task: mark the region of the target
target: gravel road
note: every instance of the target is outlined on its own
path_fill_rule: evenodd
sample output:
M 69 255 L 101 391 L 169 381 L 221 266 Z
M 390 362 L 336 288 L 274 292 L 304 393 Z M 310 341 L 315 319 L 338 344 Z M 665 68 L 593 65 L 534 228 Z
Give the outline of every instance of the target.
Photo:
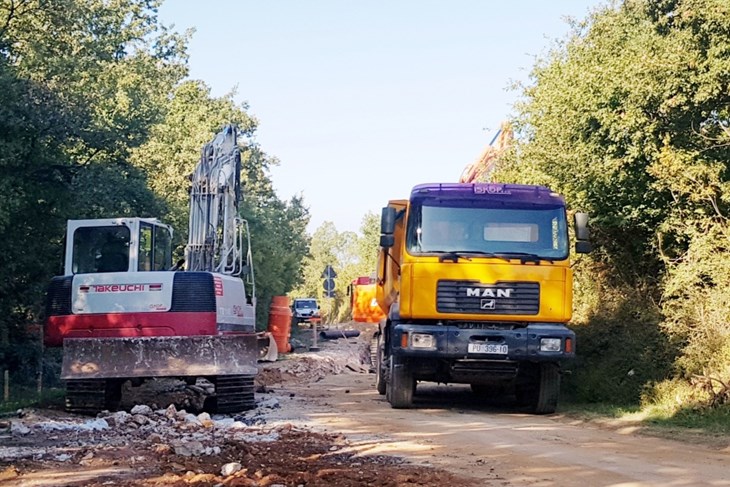
M 190 402 L 181 401 L 180 385 L 171 388 L 168 398 L 159 387 L 151 394 L 126 397 L 126 411 L 101 414 L 95 418 L 72 415 L 52 408 L 26 410 L 11 418 L 12 434 L 0 439 L 0 486 L 91 486 L 114 485 L 145 486 L 444 486 L 605 486 L 628 487 L 659 486 L 730 486 L 730 450 L 727 439 L 714 439 L 712 445 L 687 436 L 670 439 L 647 436 L 632 424 L 588 422 L 560 414 L 536 416 L 519 413 L 499 399 L 489 401 L 474 396 L 468 387 L 419 384 L 413 410 L 394 410 L 374 389 L 374 375 L 368 372 L 368 341 L 373 327 L 361 326 L 359 338 L 323 341 L 319 353 L 292 353 L 273 363 L 264 363 L 258 377 L 257 408 L 238 415 L 213 417 L 191 410 Z M 177 403 L 169 407 L 169 398 Z

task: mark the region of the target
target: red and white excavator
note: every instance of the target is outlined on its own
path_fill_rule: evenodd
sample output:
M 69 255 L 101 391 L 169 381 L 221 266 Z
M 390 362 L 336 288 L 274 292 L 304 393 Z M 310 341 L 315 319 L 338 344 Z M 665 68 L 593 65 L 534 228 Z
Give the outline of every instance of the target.
M 62 379 L 66 382 L 66 409 L 74 412 L 91 413 L 118 407 L 124 382 L 138 385 L 151 378 L 169 377 L 180 378 L 191 384 L 203 377 L 215 385 L 215 394 L 206 399 L 205 409 L 210 412 L 237 412 L 254 406 L 254 378 L 257 372 L 258 340 L 255 330 L 255 291 L 248 223 L 239 215 L 241 158 L 237 127 L 229 124 L 205 146 L 193 174 L 190 196 L 189 239 L 185 251 L 185 260 L 173 267 L 171 257 L 172 229 L 154 218 L 117 218 L 69 221 L 67 226 L 64 276 L 54 277 L 48 289 L 44 340 L 47 346 L 63 347 Z

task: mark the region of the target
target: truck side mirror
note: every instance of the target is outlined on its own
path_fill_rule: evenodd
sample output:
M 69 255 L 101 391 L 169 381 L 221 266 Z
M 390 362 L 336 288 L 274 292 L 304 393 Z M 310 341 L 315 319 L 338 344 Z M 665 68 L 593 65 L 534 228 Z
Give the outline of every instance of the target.
M 383 207 L 381 215 L 381 234 L 386 235 L 392 235 L 395 230 L 396 212 L 395 208 L 391 207 Z
M 576 238 L 575 249 L 576 253 L 588 253 L 592 251 L 592 246 L 589 240 L 590 236 L 588 225 L 589 215 L 586 213 L 575 213 L 574 218 L 574 225 Z
M 380 247 L 387 248 L 393 247 L 395 242 L 395 238 L 394 235 L 390 234 L 391 235 L 381 235 L 379 245 L 380 243 Z
M 588 228 L 588 224 L 589 216 L 587 213 L 575 213 L 574 218 L 576 239 L 580 241 L 588 241 L 590 238 L 590 233 Z
M 380 247 L 387 248 L 393 247 L 395 239 L 393 234 L 395 230 L 396 212 L 395 208 L 391 207 L 383 207 L 381 215 L 381 226 Z

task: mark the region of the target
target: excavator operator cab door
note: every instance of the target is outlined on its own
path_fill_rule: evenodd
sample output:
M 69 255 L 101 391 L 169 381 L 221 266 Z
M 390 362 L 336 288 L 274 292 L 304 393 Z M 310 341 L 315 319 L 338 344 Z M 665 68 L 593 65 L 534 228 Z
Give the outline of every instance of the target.
M 171 253 L 172 233 L 170 227 L 161 223 L 155 219 L 129 218 L 118 218 L 116 219 L 70 220 L 67 227 L 65 265 L 65 275 L 96 273 L 136 272 L 171 270 Z

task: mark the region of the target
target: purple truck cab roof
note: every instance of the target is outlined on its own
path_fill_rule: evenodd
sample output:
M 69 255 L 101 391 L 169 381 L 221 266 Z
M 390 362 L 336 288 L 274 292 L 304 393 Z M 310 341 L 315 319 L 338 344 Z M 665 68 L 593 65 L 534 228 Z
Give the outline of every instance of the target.
M 429 183 L 415 186 L 411 193 L 411 201 L 427 198 L 458 199 L 471 200 L 475 198 L 483 198 L 490 201 L 508 203 L 518 206 L 524 205 L 529 206 L 539 205 L 554 206 L 565 206 L 565 199 L 560 195 L 543 186 L 494 183 Z

